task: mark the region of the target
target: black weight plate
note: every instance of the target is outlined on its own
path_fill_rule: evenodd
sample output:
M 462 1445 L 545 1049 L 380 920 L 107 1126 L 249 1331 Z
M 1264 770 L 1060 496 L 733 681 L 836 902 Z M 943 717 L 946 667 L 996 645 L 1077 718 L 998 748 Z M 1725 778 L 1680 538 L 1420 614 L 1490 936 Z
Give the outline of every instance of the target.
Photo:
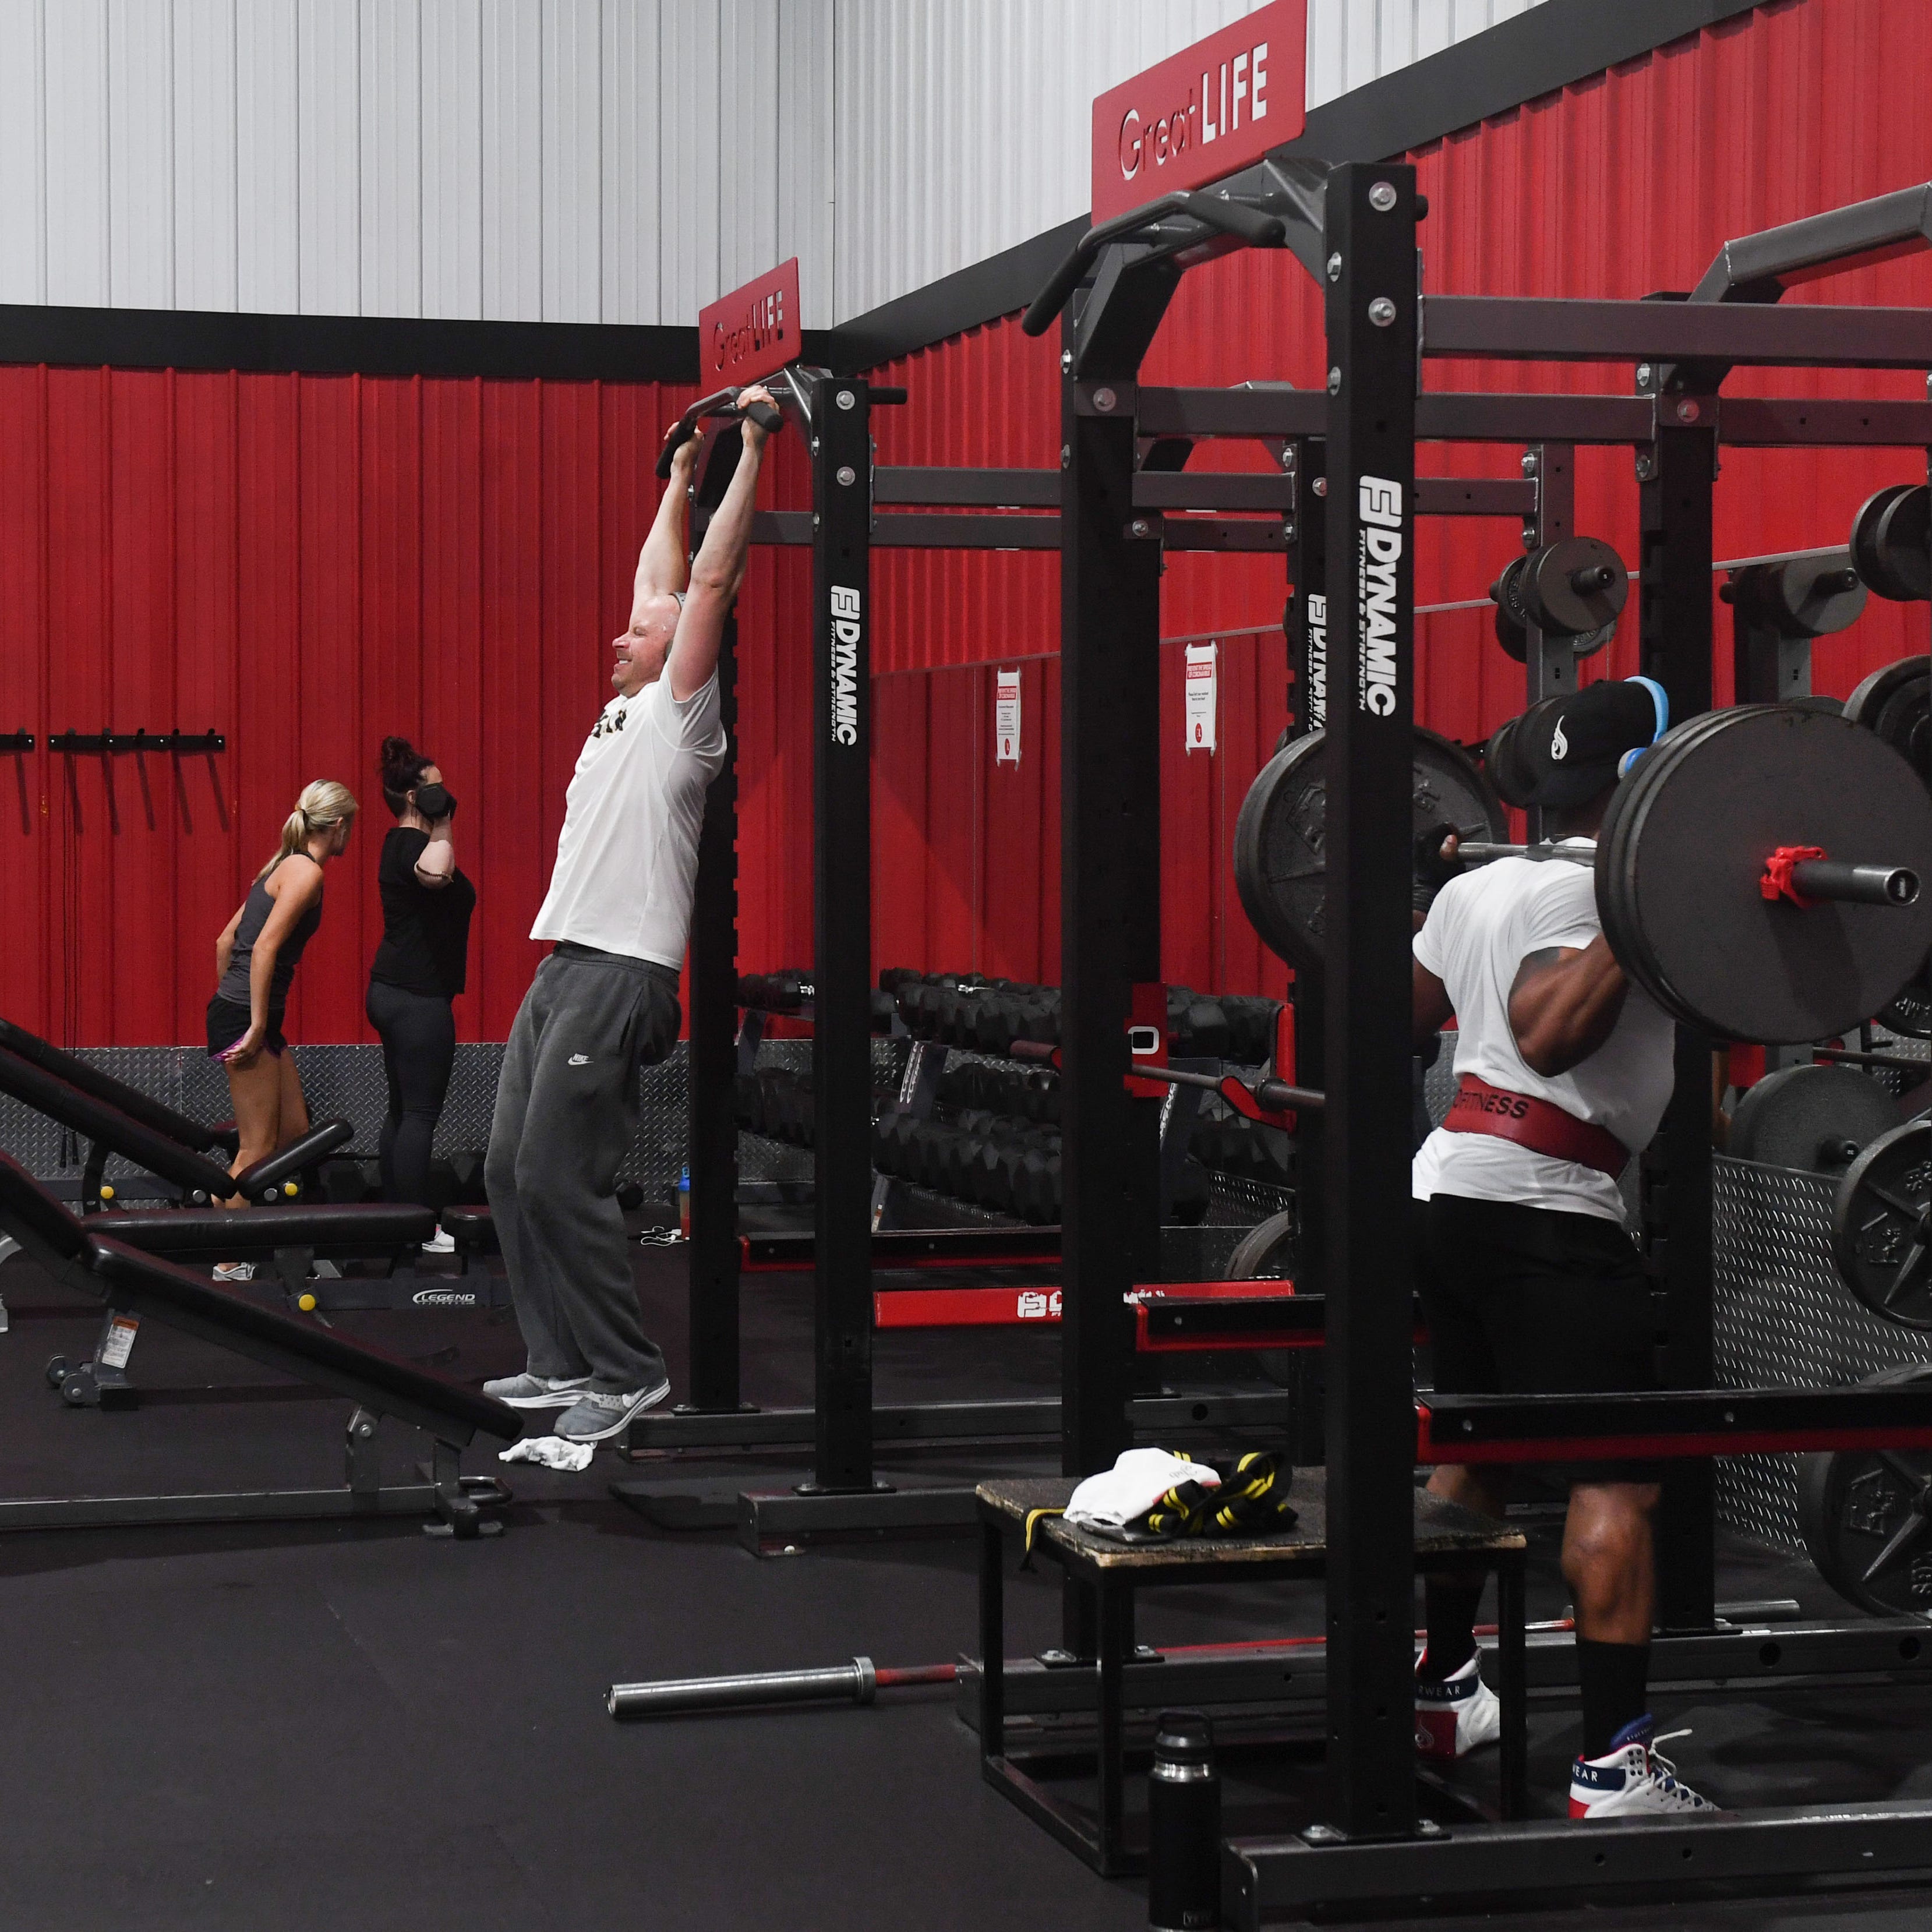
M 1928 713 L 1932 713 L 1932 674 L 1925 668 L 1927 661 L 1922 658 L 1918 674 L 1899 682 L 1884 700 L 1871 727 L 1880 738 L 1904 758 L 1924 778 L 1928 776 Z
M 1599 842 L 1597 896 L 1611 948 L 1680 1019 L 1720 1038 L 1770 1042 L 1809 1042 L 1844 1032 L 1894 997 L 1932 947 L 1932 890 L 1907 907 L 1766 901 L 1759 887 L 1766 859 L 1780 846 L 1816 846 L 1835 860 L 1906 866 L 1932 880 L 1932 800 L 1902 759 L 1844 718 L 1787 706 L 1761 705 L 1709 714 L 1670 734 L 1633 772 L 1608 842 Z
M 1932 1485 L 1932 1450 L 1901 1449 L 1814 1452 L 1801 1457 L 1798 1472 L 1798 1522 L 1802 1535 L 1822 1577 L 1846 1600 L 1876 1615 L 1932 1614 L 1932 1519 L 1924 1512 L 1928 1485 Z M 1907 1384 L 1932 1376 L 1932 1366 L 1912 1364 L 1870 1376 L 1862 1386 Z
M 1909 484 L 1895 484 L 1882 488 L 1866 500 L 1855 517 L 1850 544 L 1853 564 L 1862 580 L 1881 596 L 1891 596 L 1891 592 L 1880 587 L 1880 578 L 1890 579 L 1878 542 L 1878 526 L 1886 510 L 1914 486 Z
M 1928 536 L 1932 536 L 1932 488 L 1923 484 L 1909 487 L 1886 506 L 1876 519 L 1872 545 L 1878 574 L 1865 578 L 1875 593 L 1895 601 L 1924 601 L 1932 594 L 1932 574 L 1928 574 Z
M 1895 1127 L 1868 1146 L 1845 1172 L 1834 1202 L 1833 1258 L 1839 1274 L 1858 1299 L 1882 1318 L 1917 1329 L 1932 1330 L 1932 1120 L 1922 1118 Z
M 1233 1280 L 1285 1277 L 1292 1271 L 1295 1261 L 1297 1215 L 1293 1210 L 1279 1212 L 1248 1231 L 1234 1249 L 1227 1264 L 1227 1279 Z
M 1628 575 L 1613 547 L 1597 538 L 1572 537 L 1549 545 L 1529 556 L 1512 582 L 1524 619 L 1539 622 L 1546 632 L 1577 638 L 1605 633 L 1612 627 L 1628 598 Z M 1579 584 L 1579 576 L 1607 575 L 1608 583 Z
M 1932 960 L 1928 960 L 1892 1000 L 1875 1017 L 1892 1033 L 1910 1038 L 1932 1040 Z
M 1499 605 L 1494 612 L 1493 626 L 1496 638 L 1508 655 L 1519 663 L 1527 662 L 1527 634 L 1522 625 Z M 1614 638 L 1616 626 L 1613 622 L 1598 629 L 1564 640 L 1576 657 L 1593 655 Z
M 1673 730 L 1646 754 L 1615 791 L 1598 833 L 1595 866 L 1598 912 L 1610 947 L 1630 977 L 1665 1010 L 1675 1010 L 1678 1002 L 1665 986 L 1640 925 L 1623 917 L 1624 910 L 1636 905 L 1630 832 L 1642 816 L 1642 804 L 1652 789 L 1694 745 L 1718 726 L 1722 712 L 1701 713 Z M 1618 881 L 1614 892 L 1608 882 Z
M 1248 791 L 1238 820 L 1234 848 L 1235 878 L 1244 908 L 1263 940 L 1283 959 L 1298 968 L 1318 969 L 1324 962 L 1325 880 L 1325 734 L 1317 730 L 1294 740 L 1262 769 Z M 1508 834 L 1502 806 L 1475 764 L 1456 745 L 1432 732 L 1417 728 L 1412 770 L 1412 831 L 1416 838 L 1437 824 L 1453 824 L 1467 839 L 1502 841 Z
M 1788 1066 L 1759 1081 L 1740 1098 L 1732 1114 L 1727 1150 L 1735 1157 L 1769 1166 L 1836 1174 L 1842 1172 L 1860 1150 L 1898 1124 L 1894 1100 L 1876 1080 L 1847 1065 L 1825 1063 Z
M 1867 728 L 1874 730 L 1886 703 L 1904 685 L 1927 673 L 1928 659 L 1923 653 L 1897 660 L 1872 672 L 1856 686 L 1844 704 L 1844 716 Z

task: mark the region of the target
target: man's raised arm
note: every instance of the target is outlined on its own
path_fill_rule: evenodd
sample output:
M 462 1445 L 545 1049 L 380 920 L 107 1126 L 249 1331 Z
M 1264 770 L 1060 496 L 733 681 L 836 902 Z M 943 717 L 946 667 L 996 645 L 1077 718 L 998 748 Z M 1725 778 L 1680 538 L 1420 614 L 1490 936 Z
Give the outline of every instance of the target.
M 694 436 L 682 444 L 674 456 L 671 473 L 660 500 L 652 525 L 641 548 L 634 580 L 632 625 L 636 627 L 650 598 L 683 592 L 688 574 L 687 526 L 690 486 L 701 441 Z
M 692 565 L 688 592 L 665 666 L 673 698 L 680 701 L 701 689 L 715 670 L 724 627 L 744 577 L 753 520 L 756 490 L 766 432 L 748 417 L 740 424 L 742 452 L 721 502 L 712 514 L 700 550 Z M 740 404 L 774 400 L 761 386 L 742 391 Z

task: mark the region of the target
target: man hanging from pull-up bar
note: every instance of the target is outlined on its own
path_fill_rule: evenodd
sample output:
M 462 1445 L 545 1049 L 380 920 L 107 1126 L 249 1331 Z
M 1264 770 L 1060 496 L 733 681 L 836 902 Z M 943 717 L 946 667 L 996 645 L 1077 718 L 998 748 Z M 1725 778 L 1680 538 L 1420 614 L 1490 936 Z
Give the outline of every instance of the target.
M 726 756 L 716 668 L 725 626 L 743 578 L 766 428 L 747 416 L 740 459 L 687 576 L 686 506 L 700 444 L 694 435 L 681 443 L 638 566 L 630 624 L 613 642 L 614 696 L 599 714 L 575 765 L 550 884 L 530 936 L 553 942 L 516 1016 L 500 1074 L 484 1178 L 529 1359 L 524 1373 L 484 1383 L 484 1391 L 522 1409 L 562 1409 L 554 1433 L 587 1444 L 613 1436 L 670 1390 L 663 1354 L 644 1333 L 615 1186 L 618 1168 L 637 1132 L 639 1069 L 668 1054 L 680 1031 L 679 988 L 690 918 L 706 791 Z M 740 392 L 736 407 L 776 406 L 768 392 L 754 386 Z
M 1651 1293 L 1624 1222 L 1618 1174 L 1654 1134 L 1672 1093 L 1674 1031 L 1670 1018 L 1623 974 L 1600 930 L 1589 867 L 1511 858 L 1460 872 L 1450 838 L 1435 850 L 1433 834 L 1418 853 L 1418 900 L 1433 899 L 1413 943 L 1412 1020 L 1418 1042 L 1430 1040 L 1454 1012 L 1458 1090 L 1444 1125 L 1425 1140 L 1414 1162 L 1418 1281 L 1438 1390 L 1543 1394 L 1654 1388 Z M 1571 1772 L 1572 1817 L 1687 1814 L 1711 1809 L 1655 1751 L 1646 1684 L 1655 1577 L 1652 1521 L 1659 1492 L 1652 1465 L 1591 1463 L 1552 1472 L 1570 1486 L 1562 1566 L 1574 1595 L 1584 1738 Z M 1622 771 L 1660 735 L 1666 721 L 1661 690 L 1640 679 L 1596 683 L 1534 707 L 1516 727 L 1512 760 L 1522 775 L 1515 802 L 1541 806 L 1552 838 L 1593 840 Z M 1453 1758 L 1500 1735 L 1498 1702 L 1480 1678 L 1472 1629 L 1482 1579 L 1430 1578 L 1426 1588 L 1427 1645 L 1416 1667 L 1416 1743 L 1424 1755 Z M 1490 1516 L 1503 1514 L 1501 1472 L 1479 1466 L 1441 1466 L 1430 1490 Z

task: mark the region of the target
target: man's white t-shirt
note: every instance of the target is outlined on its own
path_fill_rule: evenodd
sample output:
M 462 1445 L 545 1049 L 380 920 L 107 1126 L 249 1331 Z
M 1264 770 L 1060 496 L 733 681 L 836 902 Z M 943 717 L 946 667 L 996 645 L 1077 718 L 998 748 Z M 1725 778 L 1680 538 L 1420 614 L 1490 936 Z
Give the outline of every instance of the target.
M 1576 1118 L 1604 1127 L 1634 1152 L 1654 1136 L 1674 1086 L 1672 1022 L 1639 986 L 1630 986 L 1617 1023 L 1605 1044 L 1568 1073 L 1539 1076 L 1522 1060 L 1508 1019 L 1510 992 L 1526 956 L 1547 948 L 1585 948 L 1600 934 L 1592 868 L 1562 860 L 1532 861 L 1511 857 L 1471 868 L 1444 886 L 1412 944 L 1415 959 L 1443 982 L 1456 1016 L 1454 1072 L 1472 1074 L 1502 1090 L 1544 1099 Z M 1616 1180 L 1598 1169 L 1542 1154 L 1491 1136 L 1436 1130 L 1424 1142 L 1412 1163 L 1412 1193 L 1422 1200 L 1438 1192 L 1623 1220 L 1624 1209 Z
M 580 754 L 566 795 L 566 811 L 550 887 L 531 932 L 532 939 L 572 942 L 681 970 L 686 950 L 706 790 L 722 766 L 727 748 L 716 676 L 682 702 L 673 697 L 668 671 L 633 696 L 616 696 L 605 706 Z

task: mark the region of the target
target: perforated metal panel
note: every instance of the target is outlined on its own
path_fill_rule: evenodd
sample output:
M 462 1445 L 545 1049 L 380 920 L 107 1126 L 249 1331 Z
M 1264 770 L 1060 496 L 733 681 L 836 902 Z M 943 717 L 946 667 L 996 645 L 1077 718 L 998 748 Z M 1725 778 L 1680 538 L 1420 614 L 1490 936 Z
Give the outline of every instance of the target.
M 1834 1182 L 1821 1175 L 1718 1157 L 1714 1160 L 1714 1328 L 1717 1379 L 1721 1386 L 1816 1388 L 1851 1384 L 1882 1369 L 1922 1361 L 1931 1352 L 1925 1336 L 1881 1321 L 1853 1298 L 1832 1265 L 1830 1242 Z M 1719 1519 L 1728 1526 L 1778 1545 L 1802 1550 L 1796 1517 L 1796 1456 L 1750 1455 L 1718 1462 Z

